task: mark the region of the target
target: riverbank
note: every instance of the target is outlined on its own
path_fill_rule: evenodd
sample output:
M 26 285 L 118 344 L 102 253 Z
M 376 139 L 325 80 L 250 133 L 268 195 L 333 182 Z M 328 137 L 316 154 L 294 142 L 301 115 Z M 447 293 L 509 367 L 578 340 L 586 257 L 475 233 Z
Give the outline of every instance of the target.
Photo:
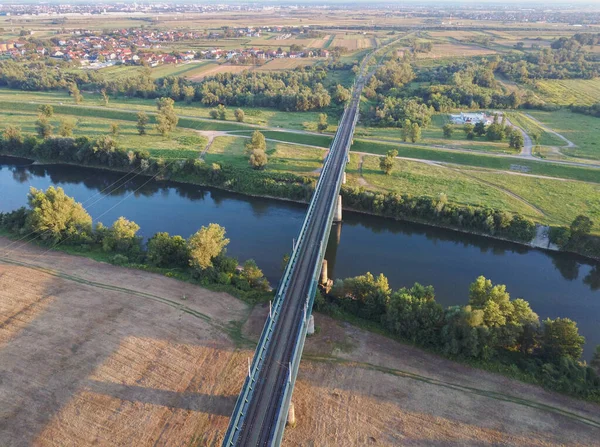
M 7 373 L 0 387 L 0 399 L 8 404 L 6 425 L 0 425 L 0 440 L 11 445 L 98 444 L 129 444 L 133 438 L 142 447 L 154 445 L 220 444 L 247 368 L 247 358 L 251 356 L 269 308 L 265 304 L 252 308 L 230 296 L 147 272 L 118 267 L 25 244 L 10 256 L 22 265 L 1 263 L 0 285 L 11 301 L 2 300 L 2 329 L 0 333 L 0 362 Z M 597 406 L 436 356 L 422 350 L 317 314 L 317 334 L 308 338 L 294 395 L 298 425 L 285 431 L 284 446 L 303 444 L 358 445 L 373 443 L 386 446 L 402 443 L 418 446 L 473 443 L 518 446 L 593 446 L 600 430 Z M 10 242 L 0 237 L 0 251 Z
M 245 171 L 238 169 L 233 170 L 229 175 L 233 180 L 229 179 L 214 181 L 215 177 L 208 167 L 201 165 L 203 169 L 209 172 L 199 174 L 180 172 L 170 175 L 165 175 L 159 172 L 146 174 L 134 169 L 127 169 L 97 165 L 84 165 L 52 160 L 39 160 L 27 159 L 37 166 L 52 165 L 60 165 L 83 166 L 113 172 L 129 173 L 136 177 L 148 177 L 160 181 L 169 181 L 177 183 L 201 186 L 205 186 L 243 195 L 295 203 L 307 204 L 314 188 L 315 180 L 291 175 L 276 175 L 276 179 L 283 179 L 283 182 L 271 181 L 270 189 L 274 194 L 255 191 L 237 177 L 241 175 L 247 175 L 254 183 L 253 187 L 263 189 L 263 184 L 273 179 L 273 175 L 255 171 Z M 343 210 L 401 221 L 412 222 L 426 225 L 437 228 L 442 228 L 466 234 L 471 234 L 513 243 L 537 249 L 570 253 L 595 261 L 600 260 L 600 254 L 594 256 L 588 252 L 572 250 L 561 250 L 556 245 L 551 243 L 548 237 L 548 227 L 537 224 L 529 241 L 516 240 L 496 234 L 470 230 L 451 224 L 405 216 L 401 218 L 392 217 L 384 213 L 373 212 L 345 205 Z M 0 152 L 3 156 L 20 158 L 14 155 Z M 220 169 L 219 175 L 226 171 L 229 167 L 225 166 Z M 180 171 L 186 171 L 184 166 Z M 198 169 L 197 166 L 190 169 Z

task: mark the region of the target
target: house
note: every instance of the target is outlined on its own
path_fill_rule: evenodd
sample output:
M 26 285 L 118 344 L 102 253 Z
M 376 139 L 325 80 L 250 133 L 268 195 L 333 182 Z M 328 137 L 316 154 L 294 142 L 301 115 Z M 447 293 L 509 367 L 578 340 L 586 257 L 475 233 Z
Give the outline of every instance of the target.
M 477 113 L 469 113 L 461 112 L 460 115 L 451 115 L 450 117 L 452 124 L 472 124 L 474 125 L 481 122 L 485 125 L 489 125 L 492 124 L 492 118 L 488 116 L 483 112 Z

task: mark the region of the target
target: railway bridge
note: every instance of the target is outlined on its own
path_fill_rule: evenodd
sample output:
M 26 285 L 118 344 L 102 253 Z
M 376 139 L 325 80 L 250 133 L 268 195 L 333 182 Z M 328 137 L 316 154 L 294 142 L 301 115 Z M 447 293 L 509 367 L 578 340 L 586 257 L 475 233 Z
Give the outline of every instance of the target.
M 223 443 L 224 447 L 243 446 L 279 446 L 282 439 L 292 395 L 311 315 L 328 239 L 333 221 L 341 221 L 341 202 L 340 189 L 345 177 L 345 167 L 347 163 L 355 126 L 358 116 L 360 96 L 366 77 L 360 75 L 355 83 L 351 99 L 345 109 L 329 151 L 304 220 L 263 330 L 245 381 L 239 396 Z

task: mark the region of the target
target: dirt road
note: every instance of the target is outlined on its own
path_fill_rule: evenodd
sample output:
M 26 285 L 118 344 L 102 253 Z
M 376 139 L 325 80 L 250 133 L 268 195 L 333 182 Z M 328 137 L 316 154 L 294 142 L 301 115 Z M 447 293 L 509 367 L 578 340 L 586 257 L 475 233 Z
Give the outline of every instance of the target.
M 6 239 L 0 238 L 0 447 L 43 446 L 192 446 L 219 445 L 245 375 L 247 358 L 252 355 L 252 344 L 262 327 L 269 306 L 258 306 L 250 315 L 247 305 L 231 297 L 150 273 L 116 267 L 86 259 L 30 247 L 12 247 L 7 261 Z M 356 446 L 360 445 L 455 446 L 593 446 L 600 437 L 600 406 L 584 403 L 485 372 L 475 370 L 317 314 L 317 334 L 308 340 L 293 398 L 299 423 L 285 432 L 284 446 Z

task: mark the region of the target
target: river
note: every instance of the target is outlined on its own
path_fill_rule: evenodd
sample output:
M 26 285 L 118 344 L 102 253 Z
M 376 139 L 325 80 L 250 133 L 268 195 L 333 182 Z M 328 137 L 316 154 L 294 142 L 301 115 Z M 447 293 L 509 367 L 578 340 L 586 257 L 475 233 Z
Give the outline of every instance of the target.
M 437 300 L 444 306 L 467 303 L 469 285 L 477 276 L 484 275 L 495 283 L 506 284 L 512 298 L 523 297 L 542 318 L 568 317 L 578 322 L 580 333 L 586 337 L 585 358 L 589 360 L 596 345 L 600 344 L 600 264 L 575 255 L 548 252 L 498 240 L 422 225 L 345 212 L 343 224 L 333 226 L 326 255 L 330 277 L 343 278 L 368 272 L 385 274 L 394 288 L 411 285 L 415 282 L 434 286 Z M 62 186 L 66 193 L 82 203 L 94 219 L 109 225 L 121 215 L 141 225 L 141 235 L 147 237 L 159 231 L 165 231 L 187 237 L 202 226 L 213 222 L 224 226 L 231 241 L 227 253 L 242 261 L 253 257 L 273 285 L 278 281 L 283 257 L 290 249 L 304 218 L 306 205 L 268 199 L 250 197 L 209 188 L 165 181 L 155 181 L 143 176 L 129 176 L 123 179 L 123 174 L 104 170 L 62 165 L 32 165 L 26 160 L 0 156 L 0 212 L 13 210 L 26 204 L 29 186 L 46 189 L 49 185 Z

